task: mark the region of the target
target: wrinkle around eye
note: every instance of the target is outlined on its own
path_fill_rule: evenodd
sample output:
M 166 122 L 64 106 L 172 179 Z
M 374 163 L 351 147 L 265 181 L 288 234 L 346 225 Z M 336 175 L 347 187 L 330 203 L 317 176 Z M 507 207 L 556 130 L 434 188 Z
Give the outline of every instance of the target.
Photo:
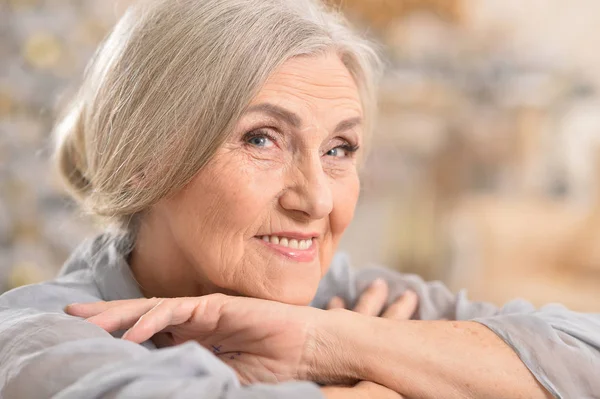
M 346 176 L 353 173 L 357 173 L 357 164 L 356 157 L 344 157 L 322 156 L 322 163 L 324 171 L 333 178 L 342 177 Z
M 245 144 L 240 147 L 244 161 L 245 162 L 257 163 L 258 165 L 271 168 L 285 165 L 288 161 L 284 150 L 282 150 L 275 145 L 271 147 L 257 147 L 250 144 Z

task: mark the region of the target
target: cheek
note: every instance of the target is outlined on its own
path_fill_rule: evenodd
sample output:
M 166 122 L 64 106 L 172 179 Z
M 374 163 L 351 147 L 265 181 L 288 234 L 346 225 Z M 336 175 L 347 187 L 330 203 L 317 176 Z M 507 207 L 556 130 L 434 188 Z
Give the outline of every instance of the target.
M 357 175 L 336 182 L 333 186 L 334 207 L 329 219 L 329 233 L 320 254 L 321 268 L 322 276 L 326 273 L 329 268 L 331 260 L 335 251 L 344 232 L 352 221 L 360 190 L 360 183 Z
M 256 179 L 256 175 L 242 167 L 223 166 L 215 168 L 219 172 L 200 175 L 193 183 L 193 187 L 187 194 L 185 207 L 192 219 L 203 223 L 203 235 L 216 236 L 215 239 L 223 240 L 225 238 L 229 241 L 235 239 L 241 240 L 251 233 L 251 228 L 269 203 L 268 193 L 263 184 Z
M 262 224 L 274 197 L 271 189 L 275 189 L 277 178 L 264 171 L 258 171 L 247 163 L 230 157 L 226 159 L 217 157 L 203 169 L 178 196 L 172 206 L 175 222 L 173 228 L 178 231 L 178 240 L 185 243 L 186 251 L 197 264 L 212 269 L 220 270 L 227 264 L 228 269 L 242 261 L 244 254 L 244 246 L 247 240 L 254 236 L 258 227 Z
M 335 245 L 340 241 L 341 236 L 351 222 L 353 218 L 360 191 L 360 182 L 357 174 L 353 174 L 335 184 L 333 190 L 334 205 L 330 220 L 330 227 L 333 240 Z

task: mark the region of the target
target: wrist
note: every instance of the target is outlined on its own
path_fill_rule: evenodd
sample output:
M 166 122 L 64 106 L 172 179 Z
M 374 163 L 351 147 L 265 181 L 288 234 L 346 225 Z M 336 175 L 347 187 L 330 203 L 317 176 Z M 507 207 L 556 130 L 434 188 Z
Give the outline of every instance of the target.
M 339 384 L 350 385 L 360 381 L 369 381 L 389 387 L 389 378 L 393 379 L 399 393 L 402 384 L 400 376 L 410 375 L 410 369 L 419 360 L 406 358 L 408 354 L 418 358 L 419 350 L 415 350 L 415 345 L 423 343 L 415 333 L 416 321 L 400 321 L 362 315 L 348 310 L 328 311 L 317 336 L 319 338 L 317 356 L 315 360 L 316 370 L 323 376 L 327 378 L 326 382 L 330 384 Z
M 311 348 L 306 369 L 310 380 L 329 385 L 352 385 L 362 379 L 359 371 L 361 367 L 359 354 L 355 351 L 354 338 L 364 336 L 364 323 L 369 317 L 350 311 L 342 309 L 336 310 L 321 311 L 315 321 L 311 334 Z

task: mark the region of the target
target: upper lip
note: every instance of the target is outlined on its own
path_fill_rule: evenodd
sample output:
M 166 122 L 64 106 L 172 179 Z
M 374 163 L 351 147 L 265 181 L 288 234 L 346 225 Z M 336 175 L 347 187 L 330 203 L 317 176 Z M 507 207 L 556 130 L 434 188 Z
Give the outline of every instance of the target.
M 318 238 L 318 233 L 311 233 L 291 232 L 279 232 L 275 233 L 265 234 L 259 235 L 259 237 L 265 236 L 273 236 L 289 238 L 300 240 L 305 240 L 309 239 Z

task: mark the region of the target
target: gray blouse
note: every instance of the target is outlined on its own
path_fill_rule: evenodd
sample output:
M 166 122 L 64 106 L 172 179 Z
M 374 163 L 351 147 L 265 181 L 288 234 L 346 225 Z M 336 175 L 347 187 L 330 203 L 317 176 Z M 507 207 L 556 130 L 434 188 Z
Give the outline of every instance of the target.
M 57 278 L 51 281 L 17 288 L 0 296 L 0 398 L 165 398 L 245 399 L 250 398 L 323 398 L 318 386 L 311 382 L 288 382 L 275 385 L 260 384 L 241 386 L 234 371 L 210 352 L 193 341 L 174 347 L 158 349 L 149 341 L 141 345 L 118 339 L 120 332 L 112 335 L 84 320 L 66 315 L 62 310 L 70 303 L 143 297 L 125 260 L 126 251 L 105 234 L 83 243 L 68 260 Z M 487 326 L 512 347 L 539 382 L 559 399 L 600 398 L 600 314 L 586 314 L 569 311 L 561 305 L 553 304 L 537 309 L 525 301 L 515 300 L 500 308 L 488 303 L 469 301 L 464 292 L 453 294 L 441 282 L 424 282 L 419 276 L 403 274 L 384 268 L 375 267 L 352 271 L 347 255 L 337 253 L 328 273 L 322 280 L 312 306 L 323 308 L 330 298 L 338 294 L 351 305 L 371 281 L 378 277 L 386 279 L 390 286 L 390 302 L 409 288 L 417 293 L 420 301 L 414 319 L 474 320 Z

